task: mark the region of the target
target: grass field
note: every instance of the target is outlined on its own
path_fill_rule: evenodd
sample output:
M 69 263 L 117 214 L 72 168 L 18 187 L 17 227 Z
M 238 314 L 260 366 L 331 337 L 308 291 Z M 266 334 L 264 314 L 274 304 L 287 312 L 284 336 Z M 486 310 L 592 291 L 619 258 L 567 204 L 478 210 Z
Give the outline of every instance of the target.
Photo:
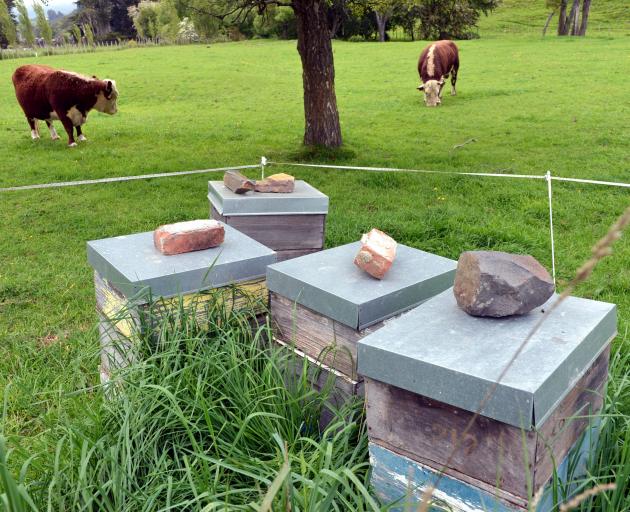
M 256 163 L 262 154 L 275 161 L 311 161 L 442 170 L 558 175 L 628 182 L 630 166 L 628 89 L 630 38 L 621 36 L 579 39 L 497 38 L 461 42 L 461 66 L 457 97 L 445 96 L 441 109 L 424 109 L 417 91 L 416 60 L 423 43 L 335 43 L 336 86 L 345 145 L 338 153 L 308 152 L 301 148 L 303 129 L 300 65 L 294 42 L 251 42 L 203 46 L 157 48 L 39 59 L 47 64 L 116 79 L 120 90 L 119 114 L 111 118 L 94 112 L 85 130 L 89 141 L 74 149 L 46 138 L 34 143 L 14 97 L 9 75 L 22 61 L 0 61 L 0 187 Z M 87 240 L 149 230 L 162 223 L 207 216 L 206 181 L 218 174 L 50 190 L 0 193 L 0 388 L 6 399 L 1 432 L 29 453 L 54 451 L 59 426 L 100 415 L 99 393 L 80 391 L 98 383 L 93 287 L 84 249 Z M 377 226 L 406 244 L 456 259 L 462 250 L 485 248 L 529 253 L 551 267 L 545 181 L 327 171 L 281 167 L 326 192 L 331 199 L 326 243 L 328 247 L 355 240 L 367 229 Z M 589 254 L 589 249 L 630 202 L 628 190 L 571 184 L 555 184 L 554 199 L 558 277 L 561 287 Z M 619 304 L 619 347 L 627 343 L 630 324 L 630 245 L 625 237 L 616 244 L 615 255 L 600 265 L 592 278 L 578 290 L 578 295 Z M 626 396 L 617 405 L 629 426 L 630 398 Z
M 525 35 L 529 36 L 541 36 L 543 28 L 551 9 L 546 6 L 546 1 L 516 0 L 503 0 L 497 9 L 487 17 L 481 17 L 479 23 L 479 32 L 483 38 Z M 597 2 L 593 2 L 590 13 L 587 33 L 588 37 L 630 36 L 630 5 L 626 2 L 615 0 L 600 0 Z M 547 33 L 547 37 L 552 37 L 556 32 L 558 20 L 557 11 L 550 23 Z

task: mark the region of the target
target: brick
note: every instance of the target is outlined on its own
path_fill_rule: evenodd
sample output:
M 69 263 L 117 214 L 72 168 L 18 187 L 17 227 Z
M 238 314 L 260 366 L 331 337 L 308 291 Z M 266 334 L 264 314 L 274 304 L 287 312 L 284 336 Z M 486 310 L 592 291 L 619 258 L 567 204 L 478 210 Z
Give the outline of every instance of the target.
M 372 276 L 378 279 L 382 279 L 390 268 L 395 258 L 397 245 L 396 241 L 378 229 L 373 229 L 368 233 L 363 235 L 361 240 L 362 246 L 354 260 L 354 264 Z
M 285 173 L 280 173 L 269 176 L 265 179 L 256 182 L 255 187 L 255 192 L 287 193 L 290 193 L 294 191 L 295 181 L 294 177 Z
M 243 194 L 249 191 L 253 191 L 255 187 L 255 181 L 248 178 L 240 173 L 236 171 L 228 171 L 224 173 L 224 179 L 223 181 L 225 186 L 235 193 L 239 194 Z
M 225 231 L 222 223 L 214 220 L 204 220 L 199 220 L 187 221 L 171 224 L 161 226 L 154 231 L 154 243 L 156 248 L 162 253 L 166 255 L 172 255 L 201 250 L 215 247 L 223 243 L 225 235 Z

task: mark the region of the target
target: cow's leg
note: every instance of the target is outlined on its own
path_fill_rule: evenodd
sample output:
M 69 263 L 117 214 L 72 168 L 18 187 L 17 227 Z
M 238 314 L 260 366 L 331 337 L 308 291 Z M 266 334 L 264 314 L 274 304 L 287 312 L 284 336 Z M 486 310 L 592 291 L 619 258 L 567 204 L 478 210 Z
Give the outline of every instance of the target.
M 38 127 L 38 123 L 37 119 L 33 118 L 27 118 L 27 120 L 31 129 L 31 136 L 33 140 L 36 140 L 40 138 Z
M 74 138 L 74 127 L 71 119 L 67 115 L 66 113 L 60 110 L 57 110 L 56 113 L 64 128 L 68 136 L 68 147 L 74 147 L 77 145 Z
M 60 138 L 56 131 L 56 130 L 50 120 L 47 120 L 45 121 L 49 130 L 52 140 L 59 140 Z
M 451 78 L 451 95 L 454 96 L 456 95 L 456 85 L 458 69 L 459 65 L 459 61 L 457 59 L 454 64 L 452 69 Z
M 81 125 L 77 125 L 79 126 L 76 126 L 77 137 L 79 141 L 87 141 L 87 138 L 82 134 L 82 130 Z

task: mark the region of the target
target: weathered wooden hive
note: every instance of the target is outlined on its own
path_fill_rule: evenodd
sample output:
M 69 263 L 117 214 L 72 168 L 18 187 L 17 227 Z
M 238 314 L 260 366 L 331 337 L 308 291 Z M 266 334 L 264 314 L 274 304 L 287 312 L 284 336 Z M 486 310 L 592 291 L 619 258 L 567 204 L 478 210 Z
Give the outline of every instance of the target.
M 337 376 L 336 388 L 340 390 L 342 400 L 344 395 L 362 394 L 362 378 L 357 373 L 357 341 L 381 328 L 386 320 L 421 303 L 453 285 L 456 261 L 398 244 L 397 258 L 383 280 L 375 279 L 355 266 L 353 260 L 362 244 L 356 242 L 268 266 L 267 283 L 270 293 L 270 305 L 274 335 L 277 342 L 292 347 L 300 357 L 306 357 L 319 364 L 324 370 Z
M 135 335 L 157 323 L 167 315 L 174 315 L 183 307 L 188 314 L 194 314 L 201 322 L 213 313 L 211 307 L 216 305 L 218 292 L 228 307 L 266 308 L 268 295 L 265 283 L 266 266 L 277 259 L 273 251 L 233 228 L 225 225 L 225 241 L 219 247 L 169 256 L 163 255 L 154 247 L 153 231 L 87 242 L 88 261 L 93 268 L 96 294 L 96 306 L 99 317 L 101 348 L 101 379 L 106 381 L 113 366 L 125 366 L 128 358 L 126 354 Z
M 556 463 L 559 477 L 568 482 L 581 470 L 596 428 L 605 392 L 610 344 L 616 333 L 616 307 L 612 304 L 571 297 L 564 301 L 542 325 L 498 385 L 498 377 L 550 303 L 525 315 L 500 319 L 471 317 L 458 308 L 452 290 L 448 290 L 359 341 L 358 371 L 365 376 L 368 426 L 373 485 L 381 498 L 387 502 L 402 497 L 404 502 L 418 503 L 423 492 L 443 468 L 444 474 L 434 494 L 456 510 L 525 511 L 531 496 L 537 494 L 549 481 Z M 537 510 L 552 511 L 550 493 L 545 491 Z M 464 432 L 474 413 L 484 405 L 468 432 Z M 496 391 L 487 399 L 489 389 L 496 383 Z M 457 439 L 460 447 L 449 460 Z
M 290 193 L 270 193 L 250 192 L 243 194 L 236 194 L 226 187 L 222 181 L 209 181 L 208 186 L 211 217 L 235 228 L 277 252 L 278 262 L 320 250 L 324 247 L 325 225 L 329 201 L 328 197 L 304 181 L 296 179 L 294 191 Z

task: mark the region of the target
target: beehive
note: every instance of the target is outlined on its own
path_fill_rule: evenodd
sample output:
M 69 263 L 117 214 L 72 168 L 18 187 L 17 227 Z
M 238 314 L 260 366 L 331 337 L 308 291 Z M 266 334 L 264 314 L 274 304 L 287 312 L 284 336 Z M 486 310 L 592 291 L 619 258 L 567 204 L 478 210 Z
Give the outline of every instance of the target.
M 359 341 L 358 371 L 365 376 L 368 427 L 374 488 L 383 500 L 406 499 L 417 503 L 422 493 L 443 468 L 446 476 L 440 481 L 435 494 L 457 510 L 527 510 L 528 499 L 548 483 L 557 462 L 560 476 L 570 481 L 569 467 L 575 471 L 575 462 L 587 454 L 592 431 L 597 425 L 597 414 L 602 406 L 607 374 L 610 342 L 616 333 L 616 307 L 610 304 L 572 297 L 567 299 L 542 325 L 500 382 L 496 383 L 500 374 L 550 303 L 525 315 L 500 319 L 471 317 L 458 308 L 452 290 L 448 290 Z M 541 498 L 538 510 L 550 510 L 550 496 Z M 467 432 L 465 427 L 482 404 L 481 412 Z M 450 459 L 456 441 L 460 446 Z
M 329 202 L 328 197 L 304 181 L 296 179 L 294 193 L 267 193 L 249 192 L 245 194 L 237 194 L 228 189 L 221 181 L 210 181 L 208 185 L 208 197 L 210 204 L 210 216 L 235 228 L 277 252 L 278 262 L 320 250 L 324 247 L 325 225 Z
M 129 347 L 134 334 L 176 311 L 182 306 L 201 320 L 212 314 L 211 306 L 216 304 L 218 294 L 211 291 L 222 290 L 218 300 L 225 301 L 230 309 L 246 305 L 264 310 L 267 303 L 265 275 L 267 265 L 276 261 L 275 252 L 230 227 L 225 225 L 225 242 L 219 247 L 170 256 L 163 255 L 153 246 L 153 232 L 147 232 L 87 242 L 88 261 L 94 270 L 97 312 L 99 316 L 101 345 L 101 376 L 106 380 L 113 366 L 124 366 L 128 360 L 125 349 Z
M 429 299 L 452 285 L 456 266 L 455 261 L 399 244 L 396 261 L 383 280 L 377 280 L 355 266 L 353 260 L 361 244 L 356 242 L 268 266 L 267 283 L 270 293 L 270 306 L 275 339 L 317 362 L 326 370 L 334 371 L 336 376 L 346 380 L 343 389 L 355 393 L 362 391 L 361 377 L 356 371 L 357 342 L 365 336 L 380 329 L 387 320 Z

